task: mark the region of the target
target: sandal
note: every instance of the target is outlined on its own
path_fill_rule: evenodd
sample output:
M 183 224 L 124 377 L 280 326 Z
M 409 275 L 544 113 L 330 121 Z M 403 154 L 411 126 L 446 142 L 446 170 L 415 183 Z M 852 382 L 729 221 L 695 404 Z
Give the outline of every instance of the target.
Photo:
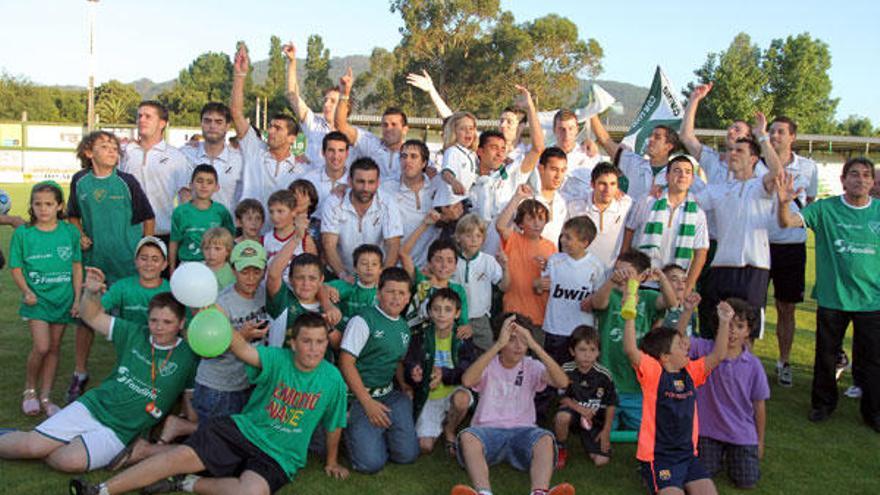
M 23 393 L 23 399 L 21 407 L 24 414 L 28 416 L 37 416 L 40 412 L 40 403 L 37 397 L 36 389 L 26 389 Z
M 55 404 L 47 397 L 40 399 L 40 403 L 43 410 L 46 413 L 47 417 L 50 417 L 57 413 L 61 410 L 60 407 Z

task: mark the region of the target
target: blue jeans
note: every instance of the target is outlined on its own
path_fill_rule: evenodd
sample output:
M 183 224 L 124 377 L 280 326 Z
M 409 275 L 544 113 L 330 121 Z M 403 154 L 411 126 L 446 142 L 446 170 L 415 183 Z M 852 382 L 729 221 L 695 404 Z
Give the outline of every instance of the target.
M 387 429 L 374 426 L 369 420 L 360 402 L 354 400 L 349 411 L 348 425 L 344 432 L 344 438 L 354 471 L 370 474 L 380 471 L 388 460 L 401 464 L 414 463 L 420 452 L 413 419 L 412 403 L 408 396 L 397 390 L 393 391 L 377 400 L 387 406 L 390 410 L 389 417 L 392 425 Z
M 468 427 L 459 434 L 458 441 L 460 446 L 461 434 L 469 433 L 478 439 L 482 444 L 486 463 L 491 466 L 502 462 L 506 462 L 519 471 L 526 471 L 530 469 L 534 446 L 545 436 L 555 437 L 549 431 L 536 426 L 532 427 L 499 428 L 489 427 Z M 461 465 L 467 467 L 461 448 L 458 448 L 458 459 Z M 554 441 L 554 466 L 556 454 Z
M 192 405 L 198 415 L 200 423 L 216 417 L 227 416 L 240 413 L 243 408 L 248 401 L 251 394 L 251 389 L 229 392 L 216 390 L 207 386 L 196 383 L 193 395 Z

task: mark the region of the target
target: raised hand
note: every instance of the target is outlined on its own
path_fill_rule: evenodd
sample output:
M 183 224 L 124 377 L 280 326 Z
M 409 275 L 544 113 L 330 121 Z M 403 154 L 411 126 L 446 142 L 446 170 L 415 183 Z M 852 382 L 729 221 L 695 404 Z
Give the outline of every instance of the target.
M 501 349 L 509 343 L 511 335 L 515 327 L 517 326 L 515 322 L 516 315 L 510 315 L 504 322 L 500 331 L 496 343 Z
M 442 215 L 438 212 L 432 208 L 425 216 L 423 220 L 423 223 L 428 226 L 434 225 L 441 219 Z
M 515 194 L 517 198 L 522 199 L 530 198 L 534 196 L 534 190 L 527 184 L 521 184 L 516 190 L 516 194 Z
M 422 74 L 410 73 L 406 76 L 406 82 L 410 85 L 415 87 L 425 92 L 430 92 L 435 89 L 433 81 L 429 74 L 424 70 L 422 70 Z
M 90 291 L 99 293 L 104 291 L 105 285 L 105 276 L 99 268 L 86 266 L 85 269 L 85 278 L 83 282 L 83 288 Z
M 239 48 L 235 55 L 234 60 L 234 71 L 236 74 L 245 75 L 248 73 L 249 67 L 249 58 L 246 46 L 242 43 Z
M 753 133 L 756 138 L 760 138 L 767 135 L 767 118 L 763 112 L 757 112 L 755 115 L 755 125 L 753 128 Z
M 787 173 L 783 170 L 775 177 L 778 200 L 781 203 L 786 204 L 794 200 L 800 191 L 800 188 L 796 191 L 794 188 L 794 175 Z
M 291 61 L 295 61 L 296 53 L 296 49 L 294 43 L 291 41 L 286 44 L 282 46 L 282 51 L 287 58 L 287 59 Z
M 686 311 L 691 311 L 698 307 L 701 300 L 701 295 L 697 292 L 692 292 L 686 296 L 683 302 L 683 306 Z
M 706 97 L 713 87 L 713 83 L 709 82 L 711 83 L 699 85 L 695 87 L 690 96 L 691 101 L 697 101 L 701 100 Z
M 519 85 L 518 84 L 514 86 L 519 93 L 516 100 L 517 106 L 523 109 L 528 110 L 533 104 L 531 93 L 529 91 L 525 86 Z
M 719 319 L 719 322 L 730 322 L 734 315 L 734 311 L 732 307 L 725 301 L 721 301 L 717 307 L 717 311 Z
M 340 91 L 343 95 L 349 95 L 351 91 L 353 83 L 353 71 L 351 67 L 348 67 L 346 73 L 341 77 L 339 81 Z

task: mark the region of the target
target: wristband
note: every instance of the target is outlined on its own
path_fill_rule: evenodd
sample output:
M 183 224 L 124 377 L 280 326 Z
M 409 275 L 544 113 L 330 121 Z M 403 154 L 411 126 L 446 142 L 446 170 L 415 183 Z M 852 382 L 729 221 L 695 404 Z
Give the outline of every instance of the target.
M 768 133 L 757 138 L 757 142 L 759 143 L 763 143 L 769 140 L 769 136 Z
M 347 101 L 351 98 L 347 95 L 340 95 L 339 100 L 342 101 Z
M 247 73 L 246 72 L 242 73 L 241 72 L 237 72 L 233 74 L 235 75 L 233 76 L 238 77 L 246 77 L 247 75 Z

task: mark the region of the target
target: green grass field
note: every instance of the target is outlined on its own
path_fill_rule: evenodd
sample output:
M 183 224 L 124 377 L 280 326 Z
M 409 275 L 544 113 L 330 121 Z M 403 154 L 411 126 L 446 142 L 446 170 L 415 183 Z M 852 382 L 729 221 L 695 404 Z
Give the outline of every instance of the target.
M 842 398 L 838 409 L 830 420 L 820 426 L 807 422 L 814 339 L 816 302 L 810 300 L 798 306 L 797 319 L 798 330 L 793 351 L 794 388 L 786 389 L 776 386 L 774 369 L 777 347 L 774 333 L 775 313 L 769 304 L 767 337 L 756 344 L 755 352 L 763 361 L 771 381 L 771 398 L 767 405 L 768 421 L 765 456 L 762 462 L 762 479 L 754 493 L 796 493 L 800 495 L 833 493 L 870 494 L 880 492 L 880 477 L 876 474 L 880 461 L 880 437 L 861 423 L 856 401 Z M 431 495 L 447 493 L 453 484 L 467 482 L 466 472 L 444 454 L 442 449 L 410 466 L 390 465 L 379 474 L 369 476 L 354 474 L 346 481 L 329 480 L 323 473 L 321 459 L 311 457 L 308 465 L 281 494 L 299 493 L 345 495 L 365 495 L 382 493 Z M 24 363 L 32 343 L 27 328 L 17 315 L 20 295 L 7 270 L 0 273 L 0 362 L 7 363 L 0 382 L 0 427 L 33 428 L 42 419 L 26 417 L 19 411 L 24 378 Z M 580 452 L 580 446 L 571 445 L 569 466 L 554 475 L 554 482 L 569 481 L 582 493 L 624 494 L 641 493 L 634 444 L 616 444 L 612 463 L 598 470 Z M 70 476 L 54 472 L 41 463 L 0 461 L 0 494 L 62 493 Z M 491 471 L 495 494 L 527 494 L 528 475 L 500 465 Z M 54 393 L 55 401 L 62 401 L 73 365 L 73 328 L 68 327 Z M 97 338 L 90 362 L 94 383 L 108 373 L 114 360 L 112 346 Z M 25 215 L 28 195 L 27 185 L 0 185 L 13 196 L 13 213 Z M 807 276 L 808 294 L 814 281 L 813 250 L 810 244 Z M 736 493 L 732 485 L 721 476 L 716 481 L 720 493 Z M 0 244 L 7 253 L 12 229 L 0 229 Z M 105 470 L 86 475 L 90 480 L 100 480 L 111 476 Z M 840 385 L 842 389 L 850 385 L 851 377 L 847 374 Z M 849 336 L 845 348 L 852 348 Z

